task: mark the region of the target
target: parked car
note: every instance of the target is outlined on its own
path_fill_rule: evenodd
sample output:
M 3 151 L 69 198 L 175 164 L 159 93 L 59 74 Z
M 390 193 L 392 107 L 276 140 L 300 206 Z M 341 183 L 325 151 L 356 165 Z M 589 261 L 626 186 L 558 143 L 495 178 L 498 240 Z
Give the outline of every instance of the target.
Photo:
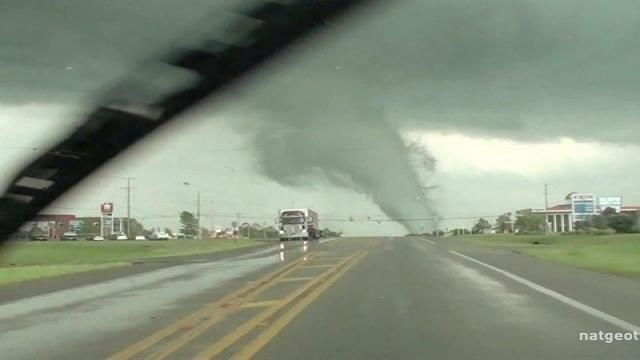
M 121 234 L 117 236 L 116 239 L 117 240 L 128 240 L 128 238 L 125 234 Z
M 34 235 L 29 238 L 30 241 L 48 241 L 48 237 L 45 235 Z
M 90 240 L 95 241 L 103 241 L 106 239 L 102 236 L 98 235 L 90 239 Z
M 137 235 L 139 236 L 135 236 L 135 240 L 146 240 L 146 237 L 142 235 Z
M 177 239 L 194 239 L 194 236 L 190 235 L 187 235 L 179 233 L 180 234 L 176 234 L 175 237 Z
M 78 236 L 77 233 L 73 232 L 65 232 L 61 238 L 61 240 L 66 241 L 74 241 L 78 240 Z
M 162 232 L 158 232 L 160 233 L 153 233 L 150 238 L 150 240 L 169 240 L 170 237 L 169 234 Z

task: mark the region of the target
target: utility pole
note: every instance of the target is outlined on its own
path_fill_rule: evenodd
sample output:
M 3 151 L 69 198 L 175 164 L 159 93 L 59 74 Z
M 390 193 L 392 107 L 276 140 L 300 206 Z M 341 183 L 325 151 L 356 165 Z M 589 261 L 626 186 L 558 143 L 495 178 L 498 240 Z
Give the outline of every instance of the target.
M 200 208 L 200 191 L 197 191 L 197 209 L 196 213 L 197 219 L 197 239 L 201 239 L 201 233 Z
M 215 226 L 213 214 L 214 206 L 214 201 L 210 201 L 210 224 L 211 228 L 215 233 Z
M 544 187 L 545 204 L 545 210 L 548 209 L 548 184 L 545 184 Z
M 131 180 L 135 179 L 132 177 L 126 177 L 124 178 L 127 182 L 127 186 L 121 189 L 126 189 L 127 193 L 127 213 L 126 232 L 127 238 L 131 239 L 130 221 L 131 217 L 130 210 L 130 194 L 132 189 L 131 184 Z
M 544 186 L 545 206 L 545 211 L 549 208 L 548 205 L 548 184 L 545 184 Z M 549 227 L 546 212 L 544 216 L 545 218 L 544 222 L 545 230 L 545 234 L 548 235 L 549 235 Z
M 235 241 L 236 243 L 240 234 L 239 228 L 240 224 L 239 222 L 240 214 L 241 213 L 236 213 L 236 229 L 234 229 L 234 231 L 236 234 L 235 239 Z

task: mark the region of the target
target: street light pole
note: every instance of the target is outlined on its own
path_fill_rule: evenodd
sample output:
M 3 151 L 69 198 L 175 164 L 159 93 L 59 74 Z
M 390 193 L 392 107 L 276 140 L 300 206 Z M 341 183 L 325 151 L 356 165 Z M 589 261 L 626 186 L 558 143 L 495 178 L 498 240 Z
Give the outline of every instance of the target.
M 122 189 L 126 189 L 127 193 L 127 213 L 126 232 L 127 238 L 131 239 L 131 228 L 130 230 L 131 216 L 130 212 L 131 204 L 131 192 L 132 188 L 131 185 L 131 181 L 135 178 L 131 177 L 127 177 L 123 178 L 127 180 L 127 186 Z M 120 230 L 122 231 L 122 227 Z
M 200 209 L 200 191 L 198 191 L 197 194 L 197 239 L 201 239 L 201 232 Z

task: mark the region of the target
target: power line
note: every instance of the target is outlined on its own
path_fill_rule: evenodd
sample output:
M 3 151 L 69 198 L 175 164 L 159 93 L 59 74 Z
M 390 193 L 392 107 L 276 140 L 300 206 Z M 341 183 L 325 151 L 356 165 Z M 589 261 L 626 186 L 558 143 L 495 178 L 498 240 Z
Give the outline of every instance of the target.
M 132 188 L 131 185 L 131 181 L 135 178 L 131 177 L 123 177 L 125 178 L 127 182 L 127 186 L 121 189 L 126 189 L 127 193 L 127 228 L 126 235 L 127 233 L 127 238 L 131 238 L 131 231 L 130 227 L 131 215 L 130 211 L 131 209 L 131 199 L 130 197 Z
M 320 214 L 321 221 L 340 222 L 387 222 L 420 221 L 465 220 L 483 218 L 497 218 L 503 214 L 465 216 L 442 216 L 418 218 L 398 218 L 384 217 L 379 215 L 375 216 L 367 215 L 341 216 L 331 216 L 328 214 Z M 200 214 L 201 217 L 209 217 L 226 218 L 238 220 L 243 219 L 249 219 L 272 220 L 277 216 L 268 216 L 264 213 L 255 213 L 253 214 L 243 213 L 219 212 L 201 213 Z M 173 214 L 149 212 L 145 209 L 134 207 L 130 207 L 140 213 L 147 213 L 147 216 L 141 216 L 140 219 L 173 218 L 179 217 L 179 213 Z M 49 208 L 72 210 L 96 210 L 92 208 L 58 207 L 51 207 Z

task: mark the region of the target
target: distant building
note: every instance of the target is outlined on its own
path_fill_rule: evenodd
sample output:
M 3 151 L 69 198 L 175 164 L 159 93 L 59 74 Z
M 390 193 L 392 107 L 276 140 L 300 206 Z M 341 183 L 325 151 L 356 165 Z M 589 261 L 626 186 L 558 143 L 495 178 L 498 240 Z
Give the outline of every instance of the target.
M 17 237 L 25 239 L 34 236 L 45 236 L 50 240 L 60 240 L 65 232 L 73 231 L 73 227 L 71 225 L 72 221 L 76 218 L 75 215 L 65 214 L 39 214 L 32 220 L 22 225 L 18 232 Z
M 635 206 L 623 205 L 621 196 L 597 196 L 593 194 L 571 192 L 565 199 L 565 203 L 552 206 L 548 208 L 529 208 L 516 211 L 516 216 L 535 214 L 541 214 L 545 216 L 546 222 L 550 232 L 570 232 L 574 231 L 574 226 L 576 222 L 585 220 L 590 216 L 597 215 L 607 208 L 611 208 L 620 213 L 630 214 L 640 218 L 640 206 Z
M 88 234 L 96 235 L 102 233 L 100 232 L 101 218 L 99 217 L 78 217 L 73 223 L 74 227 L 78 233 L 82 232 L 87 233 L 86 230 L 90 230 Z M 127 221 L 127 217 L 115 217 L 111 218 L 112 226 L 110 234 L 103 234 L 106 236 L 113 234 L 118 234 L 126 232 Z M 131 218 L 132 225 L 136 220 L 133 218 Z M 79 234 L 82 235 L 88 235 L 86 234 Z

